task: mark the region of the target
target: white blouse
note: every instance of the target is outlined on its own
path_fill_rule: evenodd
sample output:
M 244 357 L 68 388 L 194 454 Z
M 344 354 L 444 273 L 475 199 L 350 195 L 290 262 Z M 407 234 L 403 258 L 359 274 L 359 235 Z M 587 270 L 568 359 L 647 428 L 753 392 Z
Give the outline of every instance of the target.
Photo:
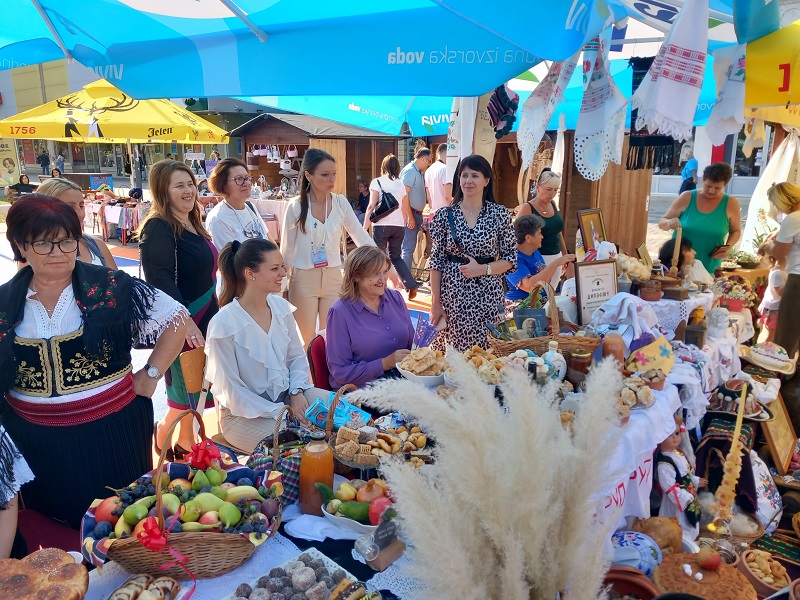
M 276 400 L 283 391 L 312 388 L 309 377 L 307 360 L 293 313 L 295 307 L 278 295 L 270 294 L 267 299 L 272 315 L 268 334 L 235 299 L 219 310 L 209 323 L 207 332 L 205 350 L 207 356 L 206 377 L 211 382 L 214 397 L 235 416 L 250 418 L 266 417 L 275 419 L 285 404 L 269 401 L 265 396 Z
M 82 326 L 82 316 L 76 302 L 72 285 L 67 285 L 61 294 L 51 317 L 39 300 L 30 298 L 36 293 L 30 288 L 26 295 L 23 318 L 14 331 L 17 336 L 30 339 L 46 339 L 74 332 Z M 169 325 L 176 327 L 190 316 L 182 305 L 160 290 L 155 290 L 155 299 L 149 320 L 135 333 L 135 342 L 146 344 L 154 342 Z M 11 390 L 7 392 L 16 398 L 29 402 L 56 404 L 80 400 L 96 395 L 118 383 L 118 379 L 109 383 L 87 390 L 64 395 L 44 398 L 30 396 Z
M 312 251 L 324 247 L 329 267 L 340 267 L 343 227 L 358 246 L 375 245 L 374 241 L 363 228 L 346 197 L 338 194 L 331 194 L 331 210 L 324 223 L 319 222 L 308 210 L 304 234 L 297 225 L 297 220 L 300 214 L 300 199 L 291 200 L 287 208 L 282 226 L 280 248 L 287 271 L 291 272 L 291 267 L 302 269 L 314 269 Z
M 18 493 L 21 487 L 34 479 L 34 475 L 24 458 L 21 455 L 14 458 L 12 466 L 14 478 L 13 493 L 11 496 L 7 497 L 0 495 L 0 506 L 4 505 L 12 499 L 14 494 Z M 8 438 L 10 440 L 12 449 L 15 453 L 19 452 L 12 439 Z M 0 440 L 2 440 L 5 432 L 4 426 L 0 425 Z

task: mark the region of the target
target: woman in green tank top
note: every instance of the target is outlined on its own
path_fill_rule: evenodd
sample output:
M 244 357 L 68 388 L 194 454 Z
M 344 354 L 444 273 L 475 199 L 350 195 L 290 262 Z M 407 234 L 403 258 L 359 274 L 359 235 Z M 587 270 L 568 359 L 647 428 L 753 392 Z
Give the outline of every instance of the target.
M 724 193 L 724 188 L 732 176 L 731 166 L 726 163 L 715 163 L 705 168 L 701 189 L 681 193 L 659 221 L 659 228 L 665 231 L 681 227 L 684 235 L 692 240 L 698 258 L 712 275 L 732 248 L 741 237 L 741 219 L 740 206 L 737 199 Z

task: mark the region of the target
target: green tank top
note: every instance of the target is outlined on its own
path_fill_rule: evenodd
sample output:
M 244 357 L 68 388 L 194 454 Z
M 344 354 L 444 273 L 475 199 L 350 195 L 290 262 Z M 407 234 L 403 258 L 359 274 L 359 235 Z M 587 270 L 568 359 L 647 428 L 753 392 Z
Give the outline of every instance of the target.
M 703 213 L 698 210 L 696 201 L 697 191 L 692 191 L 690 203 L 679 217 L 683 230 L 682 235 L 690 240 L 693 248 L 696 252 L 696 258 L 701 261 L 711 275 L 722 263 L 722 259 L 711 259 L 711 253 L 713 249 L 726 243 L 730 229 L 727 214 L 728 195 L 725 194 L 716 209 L 709 213 Z
M 532 213 L 542 218 L 545 224 L 541 231 L 543 238 L 541 247 L 539 251 L 543 256 L 559 254 L 562 250 L 560 233 L 564 230 L 564 221 L 556 207 L 554 202 L 550 202 L 554 212 L 552 216 L 546 217 L 540 214 L 534 207 L 532 202 L 528 201 Z

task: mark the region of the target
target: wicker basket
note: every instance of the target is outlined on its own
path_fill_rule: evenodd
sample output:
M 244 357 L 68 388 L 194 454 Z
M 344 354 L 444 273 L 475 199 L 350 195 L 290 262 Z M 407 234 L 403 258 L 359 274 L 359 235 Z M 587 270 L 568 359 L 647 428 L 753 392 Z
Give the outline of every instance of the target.
M 709 530 L 706 526 L 702 528 L 702 533 L 704 537 L 710 537 L 716 539 L 725 539 L 735 544 L 738 543 L 751 544 L 760 538 L 765 534 L 766 529 L 755 513 L 743 513 L 752 521 L 758 525 L 756 533 L 750 534 L 738 534 L 731 531 L 728 525 L 728 533 L 724 534 L 719 534 L 718 532 Z
M 189 559 L 186 566 L 197 578 L 204 579 L 214 578 L 231 572 L 248 560 L 255 550 L 255 545 L 242 535 L 227 534 L 208 532 L 183 532 L 168 535 L 168 544 L 175 551 Z M 176 560 L 169 552 L 158 553 L 146 548 L 135 536 L 114 541 L 109 548 L 107 558 L 118 563 L 130 573 L 172 577 L 178 579 L 186 579 L 186 572 L 179 564 L 162 571 L 159 566 Z M 166 439 L 170 439 L 175 428 L 184 416 L 193 415 L 200 425 L 200 439 L 207 440 L 201 415 L 193 410 L 187 410 L 180 413 L 170 425 Z M 159 527 L 163 530 L 165 524 L 162 513 L 162 493 L 160 485 L 156 485 L 156 511 Z M 154 476 L 162 472 L 168 447 L 164 444 Z M 280 509 L 272 527 L 266 537 L 271 537 L 277 531 L 280 524 L 281 514 Z
M 554 341 L 558 342 L 559 351 L 564 357 L 569 366 L 571 358 L 571 353 L 575 351 L 583 351 L 591 353 L 600 345 L 601 339 L 557 334 L 560 330 L 560 320 L 558 308 L 554 300 L 555 292 L 548 282 L 543 282 L 534 287 L 531 291 L 532 295 L 540 286 L 544 288 L 548 296 L 547 315 L 549 327 L 553 334 L 548 336 L 510 341 L 497 339 L 489 333 L 487 337 L 489 345 L 498 357 L 506 356 L 518 350 L 531 350 L 540 356 L 547 351 L 549 342 Z
M 364 470 L 374 468 L 378 465 L 378 457 L 374 456 L 375 461 L 368 464 L 360 464 L 339 455 L 334 448 L 335 438 L 333 434 L 334 418 L 335 409 L 344 393 L 358 389 L 354 384 L 347 384 L 338 389 L 330 405 L 325 429 L 326 439 L 334 453 L 334 472 L 341 475 L 347 475 L 354 469 L 360 469 Z M 374 421 L 370 418 L 368 425 L 374 425 Z

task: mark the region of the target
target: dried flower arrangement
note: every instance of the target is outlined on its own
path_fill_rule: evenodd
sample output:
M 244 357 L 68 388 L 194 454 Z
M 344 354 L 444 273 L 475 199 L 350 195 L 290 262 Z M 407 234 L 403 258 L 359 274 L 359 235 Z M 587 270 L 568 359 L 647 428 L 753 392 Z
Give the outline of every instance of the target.
M 593 369 L 570 432 L 563 428 L 554 385 L 538 389 L 523 372 L 511 371 L 501 387 L 508 411 L 500 406 L 492 391 L 456 352 L 447 355 L 459 387 L 447 400 L 420 386 L 405 380 L 384 381 L 357 394 L 366 403 L 385 411 L 398 410 L 410 416 L 437 440 L 436 465 L 420 471 L 401 461 L 387 461 L 381 469 L 395 493 L 404 534 L 414 549 L 406 573 L 418 579 L 428 588 L 415 593 L 416 598 L 553 600 L 558 597 L 577 600 L 604 598 L 603 581 L 610 557 L 603 551 L 615 525 L 599 518 L 608 481 L 620 481 L 628 474 L 608 472 L 605 461 L 617 451 L 621 432 L 614 402 L 623 380 L 610 360 Z
M 742 277 L 737 275 L 732 275 L 727 277 L 717 279 L 712 287 L 713 291 L 728 299 L 745 301 L 748 306 L 757 300 L 757 296 L 749 282 Z

